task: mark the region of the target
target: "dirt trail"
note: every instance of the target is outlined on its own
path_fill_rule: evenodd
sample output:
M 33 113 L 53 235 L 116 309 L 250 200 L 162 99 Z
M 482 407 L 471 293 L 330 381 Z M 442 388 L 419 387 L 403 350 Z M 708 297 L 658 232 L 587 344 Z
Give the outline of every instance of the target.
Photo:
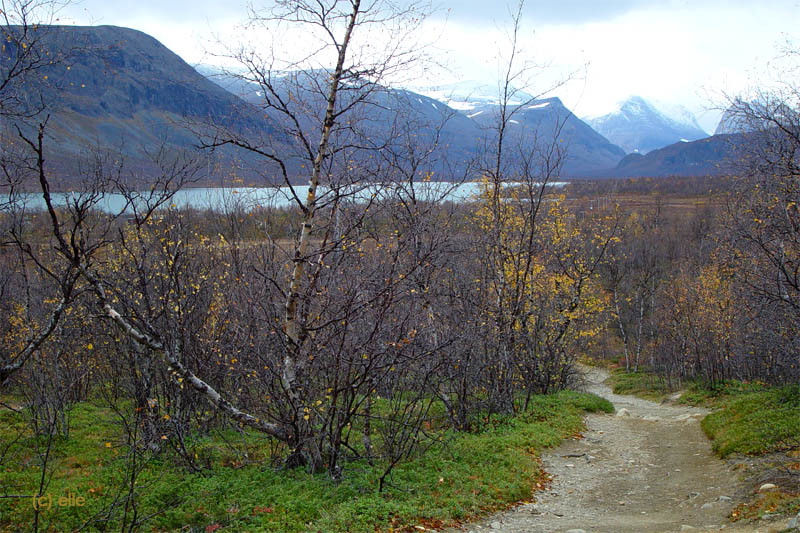
M 746 489 L 727 463 L 712 455 L 710 444 L 701 430 L 699 421 L 709 411 L 699 408 L 670 404 L 659 404 L 629 396 L 614 395 L 604 382 L 609 375 L 604 370 L 587 368 L 585 390 L 609 399 L 618 411 L 613 415 L 595 414 L 588 415 L 583 439 L 566 441 L 558 448 L 545 453 L 542 457 L 545 469 L 553 476 L 552 488 L 536 494 L 535 501 L 466 526 L 460 531 L 553 532 L 610 532 L 737 531 L 764 532 L 780 531 L 788 520 L 752 525 L 731 524 L 726 517 Z

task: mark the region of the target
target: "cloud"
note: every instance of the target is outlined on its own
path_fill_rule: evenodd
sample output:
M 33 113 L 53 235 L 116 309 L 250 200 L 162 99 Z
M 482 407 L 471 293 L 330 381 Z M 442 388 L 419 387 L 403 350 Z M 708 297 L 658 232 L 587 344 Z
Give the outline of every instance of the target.
M 557 2 L 545 1 L 527 2 L 523 11 L 524 16 L 536 22 L 546 24 L 572 24 L 610 19 L 635 9 L 645 6 L 658 4 L 658 0 L 615 0 L 599 2 L 595 0 L 561 0 Z M 498 23 L 502 23 L 510 18 L 510 13 L 516 10 L 517 2 L 487 2 L 483 0 L 458 1 L 457 5 L 444 11 L 451 20 L 459 22 L 484 24 L 488 21 L 493 20 Z
M 537 25 L 571 25 L 612 20 L 633 12 L 657 10 L 688 11 L 699 8 L 725 10 L 753 6 L 758 3 L 748 0 L 555 0 L 526 0 L 522 15 L 530 22 Z M 503 2 L 480 0 L 460 0 L 450 7 L 445 3 L 438 4 L 440 8 L 435 17 L 446 17 L 456 22 L 484 25 L 489 21 L 494 21 L 498 24 L 504 24 L 509 18 L 509 12 L 516 10 L 517 2 L 513 0 Z M 798 0 L 772 0 L 764 5 L 773 8 L 794 9 L 798 7 Z
M 526 0 L 520 43 L 523 59 L 552 65 L 535 82 L 538 87 L 548 87 L 569 72 L 580 72 L 575 82 L 558 89 L 558 95 L 579 114 L 600 114 L 631 91 L 650 97 L 686 105 L 699 112 L 704 104 L 698 94 L 720 89 L 736 93 L 755 66 L 768 64 L 776 55 L 776 43 L 786 36 L 800 42 L 796 23 L 800 14 L 800 0 L 772 0 L 763 3 L 750 0 Z M 149 33 L 191 63 L 218 61 L 203 55 L 203 47 L 213 49 L 215 36 L 224 44 L 236 44 L 246 35 L 234 26 L 247 18 L 246 0 L 191 0 L 119 2 L 107 0 L 76 0 L 61 14 L 80 24 L 112 24 L 130 27 Z M 429 83 L 447 83 L 449 78 L 480 80 L 492 84 L 497 77 L 507 39 L 510 14 L 517 0 L 429 0 L 439 7 L 420 30 L 437 43 L 434 49 L 437 61 L 451 68 L 445 72 L 429 69 Z M 296 55 L 307 43 L 307 34 L 288 38 L 280 44 Z M 416 0 L 386 0 L 402 5 Z M 257 46 L 267 46 L 267 39 L 253 41 Z M 255 4 L 267 5 L 269 1 L 254 0 Z M 584 76 L 582 66 L 590 64 Z
M 207 21 L 220 18 L 227 19 L 233 11 L 240 19 L 246 15 L 246 3 L 237 1 L 221 3 L 215 0 L 175 0 L 165 1 L 143 0 L 132 2 L 118 2 L 106 0 L 81 0 L 70 4 L 60 13 L 67 19 L 72 18 L 76 23 L 93 24 L 129 25 L 119 21 L 156 20 L 166 23 L 171 22 L 183 25 L 192 23 L 197 24 L 203 24 Z

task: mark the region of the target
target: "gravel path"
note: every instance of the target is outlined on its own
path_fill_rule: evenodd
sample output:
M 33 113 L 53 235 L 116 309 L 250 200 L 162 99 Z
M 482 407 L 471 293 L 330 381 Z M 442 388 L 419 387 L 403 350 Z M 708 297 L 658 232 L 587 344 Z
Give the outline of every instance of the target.
M 554 477 L 550 489 L 536 494 L 535 502 L 517 507 L 454 531 L 557 532 L 585 533 L 606 532 L 736 531 L 765 532 L 780 531 L 788 520 L 754 525 L 731 524 L 726 518 L 734 505 L 736 496 L 746 489 L 726 462 L 715 457 L 699 423 L 708 410 L 687 406 L 656 403 L 629 396 L 614 395 L 604 382 L 609 376 L 604 370 L 586 368 L 586 390 L 609 399 L 617 409 L 615 415 L 591 414 L 586 417 L 586 429 L 583 439 L 566 441 L 560 447 L 542 455 L 544 468 Z

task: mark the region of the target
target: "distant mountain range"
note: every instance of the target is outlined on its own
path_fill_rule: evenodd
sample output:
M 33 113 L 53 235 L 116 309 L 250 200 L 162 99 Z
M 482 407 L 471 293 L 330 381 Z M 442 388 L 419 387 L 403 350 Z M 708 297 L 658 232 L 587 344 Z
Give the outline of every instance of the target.
M 47 160 L 52 167 L 63 169 L 68 181 L 76 181 L 77 157 L 99 145 L 120 155 L 129 167 L 137 170 L 144 184 L 157 169 L 150 159 L 161 149 L 194 151 L 200 137 L 209 138 L 220 127 L 282 153 L 291 153 L 297 146 L 283 118 L 263 108 L 259 87 L 231 77 L 213 75 L 207 67 L 201 74 L 153 38 L 137 30 L 108 26 L 84 27 L 46 26 L 48 46 L 75 50 L 66 61 L 45 69 L 38 89 L 51 104 L 47 111 L 50 116 Z M 689 142 L 706 136 L 691 116 L 673 112 L 669 114 L 640 98 L 629 98 L 616 112 L 590 120 L 599 132 L 573 114 L 558 98 L 537 98 L 519 91 L 510 101 L 514 114 L 508 125 L 508 146 L 530 148 L 534 136 L 567 148 L 561 177 L 720 173 L 722 159 L 730 155 L 723 137 Z M 491 146 L 499 110 L 496 88 L 473 82 L 453 85 L 411 89 L 395 88 L 378 91 L 365 109 L 360 112 L 366 132 L 375 139 L 392 137 L 389 133 L 402 126 L 424 147 L 436 147 L 437 153 L 426 156 L 425 165 L 441 180 L 471 169 L 474 173 L 484 147 Z M 233 174 L 252 183 L 275 179 L 276 173 L 263 160 L 242 150 L 222 149 L 208 156 L 208 169 L 217 168 L 205 180 Z M 301 87 L 322 72 L 305 74 L 285 73 L 288 92 L 291 83 Z M 300 181 L 305 177 L 301 159 L 289 159 L 289 176 Z M 313 126 L 313 112 L 299 124 L 303 128 Z M 0 60 L 8 60 L 14 53 L 6 46 Z M 385 158 L 396 147 L 389 144 L 381 153 Z M 310 101 L 312 107 L 322 103 Z
M 516 147 L 521 143 L 530 142 L 534 138 L 555 141 L 565 148 L 567 155 L 563 163 L 562 173 L 566 176 L 578 176 L 615 166 L 625 155 L 624 151 L 610 142 L 571 112 L 559 98 L 537 98 L 524 91 L 511 90 L 508 101 L 509 110 L 514 113 L 509 122 L 510 145 Z M 484 132 L 489 132 L 496 125 L 500 113 L 499 88 L 473 81 L 419 88 L 414 90 L 445 103 L 479 125 Z
M 633 96 L 618 104 L 615 110 L 603 116 L 586 118 L 587 123 L 613 143 L 623 148 L 626 153 L 646 154 L 652 150 L 659 149 L 677 142 L 687 142 L 709 137 L 698 124 L 694 116 L 687 109 L 680 107 L 666 108 L 650 102 L 638 96 Z
M 451 169 L 454 162 L 459 169 L 478 157 L 484 147 L 492 147 L 500 108 L 496 89 L 473 82 L 466 84 L 411 89 L 395 88 L 379 93 L 372 114 L 372 122 L 392 124 L 392 118 L 382 110 L 403 108 L 406 116 L 413 117 L 419 132 L 441 127 L 439 145 L 448 151 L 447 162 Z M 514 149 L 536 135 L 541 139 L 554 139 L 568 150 L 562 170 L 565 176 L 582 175 L 615 166 L 625 155 L 624 151 L 611 143 L 578 118 L 557 98 L 535 99 L 525 92 L 517 92 L 510 101 L 510 109 L 516 110 L 508 129 L 508 145 Z M 205 66 L 200 69 L 222 87 L 255 105 L 261 103 L 262 97 L 258 86 L 244 82 L 232 76 L 221 74 L 212 67 Z M 288 84 L 296 86 L 298 81 L 288 75 L 276 81 L 278 87 L 283 79 Z M 386 138 L 388 132 L 375 131 L 375 137 Z

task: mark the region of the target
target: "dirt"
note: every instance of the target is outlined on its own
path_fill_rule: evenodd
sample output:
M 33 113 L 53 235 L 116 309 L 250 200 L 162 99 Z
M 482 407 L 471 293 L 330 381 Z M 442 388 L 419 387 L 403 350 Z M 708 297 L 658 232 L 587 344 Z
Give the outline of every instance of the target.
M 699 421 L 709 412 L 705 409 L 669 403 L 656 403 L 630 396 L 615 395 L 604 382 L 609 374 L 602 369 L 587 368 L 585 374 L 585 390 L 607 398 L 616 408 L 616 414 L 590 414 L 585 418 L 586 428 L 582 438 L 565 441 L 561 446 L 542 455 L 544 468 L 553 477 L 550 489 L 535 494 L 535 501 L 451 531 L 560 532 L 614 532 L 730 531 L 777 532 L 785 528 L 789 518 L 763 521 L 753 524 L 730 523 L 728 516 L 733 507 L 752 490 L 729 464 L 712 454 L 710 443 L 701 430 Z

